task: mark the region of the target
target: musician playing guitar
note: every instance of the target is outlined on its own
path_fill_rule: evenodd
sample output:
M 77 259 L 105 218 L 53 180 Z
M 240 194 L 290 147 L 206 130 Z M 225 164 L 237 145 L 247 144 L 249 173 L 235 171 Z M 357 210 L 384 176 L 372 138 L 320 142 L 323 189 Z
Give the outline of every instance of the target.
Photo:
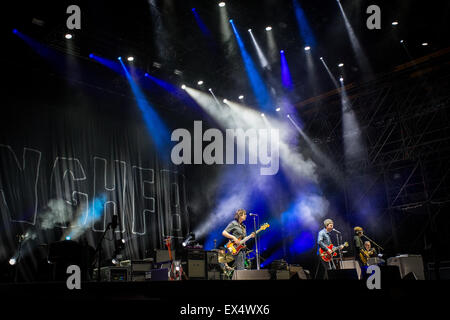
M 317 253 L 319 257 L 319 260 L 325 271 L 324 275 L 324 279 L 328 278 L 328 270 L 336 269 L 336 265 L 334 263 L 333 259 L 329 259 L 329 261 L 325 261 L 320 253 L 320 248 L 324 252 L 326 252 L 331 258 L 335 252 L 329 248 L 332 243 L 330 234 L 333 230 L 334 226 L 333 220 L 329 219 L 325 219 L 323 223 L 324 223 L 324 228 L 318 232 L 318 237 L 317 241 L 318 249 Z
M 240 245 L 240 239 L 246 238 L 246 228 L 243 223 L 246 219 L 247 215 L 246 210 L 242 209 L 238 209 L 235 213 L 233 221 L 229 223 L 227 227 L 223 230 L 222 235 L 227 238 L 233 241 L 236 245 Z M 244 270 L 245 268 L 244 262 L 245 258 L 245 253 L 242 249 L 235 257 L 235 270 Z M 252 234 L 252 238 L 256 235 Z

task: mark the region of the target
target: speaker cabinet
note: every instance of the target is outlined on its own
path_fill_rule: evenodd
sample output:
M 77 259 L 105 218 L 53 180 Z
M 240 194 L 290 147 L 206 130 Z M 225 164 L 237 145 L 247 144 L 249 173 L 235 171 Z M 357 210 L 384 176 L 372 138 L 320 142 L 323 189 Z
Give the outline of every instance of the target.
M 188 271 L 188 275 L 189 279 L 205 279 L 206 277 L 206 269 L 205 260 L 200 260 L 188 259 L 187 263 Z
M 357 273 L 358 279 L 361 279 L 361 269 L 359 264 L 355 259 L 352 259 L 348 260 L 340 261 L 340 269 L 355 269 Z
M 425 276 L 423 262 L 421 255 L 399 255 L 401 256 L 392 257 L 387 260 L 387 265 L 392 266 L 398 266 L 400 273 L 402 279 L 410 273 L 414 274 L 409 276 L 419 280 L 425 280 Z
M 271 276 L 268 269 L 263 269 L 261 270 L 235 270 L 233 274 L 232 280 L 271 280 Z

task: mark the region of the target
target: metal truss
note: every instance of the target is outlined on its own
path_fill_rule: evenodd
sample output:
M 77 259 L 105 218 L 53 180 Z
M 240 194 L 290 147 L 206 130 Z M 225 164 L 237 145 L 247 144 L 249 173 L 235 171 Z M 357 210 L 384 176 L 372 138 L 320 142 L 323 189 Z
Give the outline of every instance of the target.
M 449 66 L 450 50 L 446 49 L 400 67 L 394 72 L 382 76 L 370 83 L 346 85 L 346 91 L 353 111 L 356 115 L 365 147 L 364 155 L 357 159 L 349 160 L 345 158 L 342 125 L 341 94 L 339 89 L 297 104 L 299 112 L 305 124 L 305 132 L 321 149 L 346 174 L 345 191 L 347 216 L 353 220 L 360 212 L 362 203 L 372 203 L 371 209 L 378 213 L 371 224 L 383 227 L 385 243 L 396 252 L 421 252 L 430 248 L 430 239 L 434 237 L 434 245 L 440 241 L 430 234 L 437 233 L 448 233 L 448 226 L 442 226 L 437 222 L 450 204 L 450 78 Z M 413 221 L 417 222 L 413 229 L 402 233 L 398 231 L 409 227 Z M 385 222 L 390 221 L 390 231 Z

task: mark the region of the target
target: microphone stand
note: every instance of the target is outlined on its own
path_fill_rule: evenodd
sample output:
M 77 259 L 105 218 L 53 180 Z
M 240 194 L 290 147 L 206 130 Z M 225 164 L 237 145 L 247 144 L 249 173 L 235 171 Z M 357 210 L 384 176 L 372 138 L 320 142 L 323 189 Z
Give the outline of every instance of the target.
M 112 225 L 112 223 L 109 223 L 106 228 L 101 237 L 97 245 L 97 247 L 94 253 L 94 257 L 97 252 L 98 252 L 98 266 L 97 281 L 99 282 L 101 281 L 100 272 L 101 265 L 102 249 L 102 243 L 105 236 L 107 232 Z
M 258 245 L 256 229 L 256 215 L 253 215 L 254 222 L 255 238 L 255 251 L 257 266 L 257 270 L 260 270 L 260 263 L 259 256 Z
M 339 265 L 340 269 L 343 269 L 343 264 L 342 249 L 339 248 Z M 338 232 L 336 232 L 337 234 L 338 248 L 341 244 L 342 238 L 340 238 L 340 233 Z

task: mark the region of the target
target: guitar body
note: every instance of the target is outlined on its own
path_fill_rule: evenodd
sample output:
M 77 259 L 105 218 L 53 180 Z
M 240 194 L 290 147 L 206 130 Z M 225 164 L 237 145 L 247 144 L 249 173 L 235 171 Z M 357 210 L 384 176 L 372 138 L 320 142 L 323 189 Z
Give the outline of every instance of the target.
M 238 245 L 231 241 L 229 241 L 226 245 L 227 250 L 234 256 L 236 256 L 242 249 L 246 248 L 246 246 L 242 244 Z M 240 237 L 239 240 L 241 240 Z
M 248 240 L 254 235 L 258 234 L 259 232 L 264 230 L 268 228 L 270 226 L 268 223 L 264 223 L 256 232 L 251 235 L 248 236 L 243 239 L 240 238 L 238 239 L 240 243 L 241 244 L 237 245 L 232 241 L 230 239 L 226 245 L 226 247 L 229 253 L 230 253 L 234 256 L 236 256 L 242 249 L 246 248 L 245 243 Z
M 337 253 L 335 251 L 331 254 L 330 254 L 326 251 L 321 248 L 320 247 L 319 252 L 320 253 L 322 260 L 324 260 L 326 262 L 330 262 L 333 256 L 337 256 Z M 333 244 L 330 244 L 327 248 L 333 251 Z
M 328 262 L 330 262 L 334 256 L 337 256 L 337 252 L 336 251 L 348 246 L 348 242 L 345 242 L 345 243 L 337 247 L 333 247 L 333 243 L 326 247 L 334 252 L 331 253 L 333 254 L 330 254 L 326 251 L 321 248 L 319 249 L 319 253 L 323 261 Z

